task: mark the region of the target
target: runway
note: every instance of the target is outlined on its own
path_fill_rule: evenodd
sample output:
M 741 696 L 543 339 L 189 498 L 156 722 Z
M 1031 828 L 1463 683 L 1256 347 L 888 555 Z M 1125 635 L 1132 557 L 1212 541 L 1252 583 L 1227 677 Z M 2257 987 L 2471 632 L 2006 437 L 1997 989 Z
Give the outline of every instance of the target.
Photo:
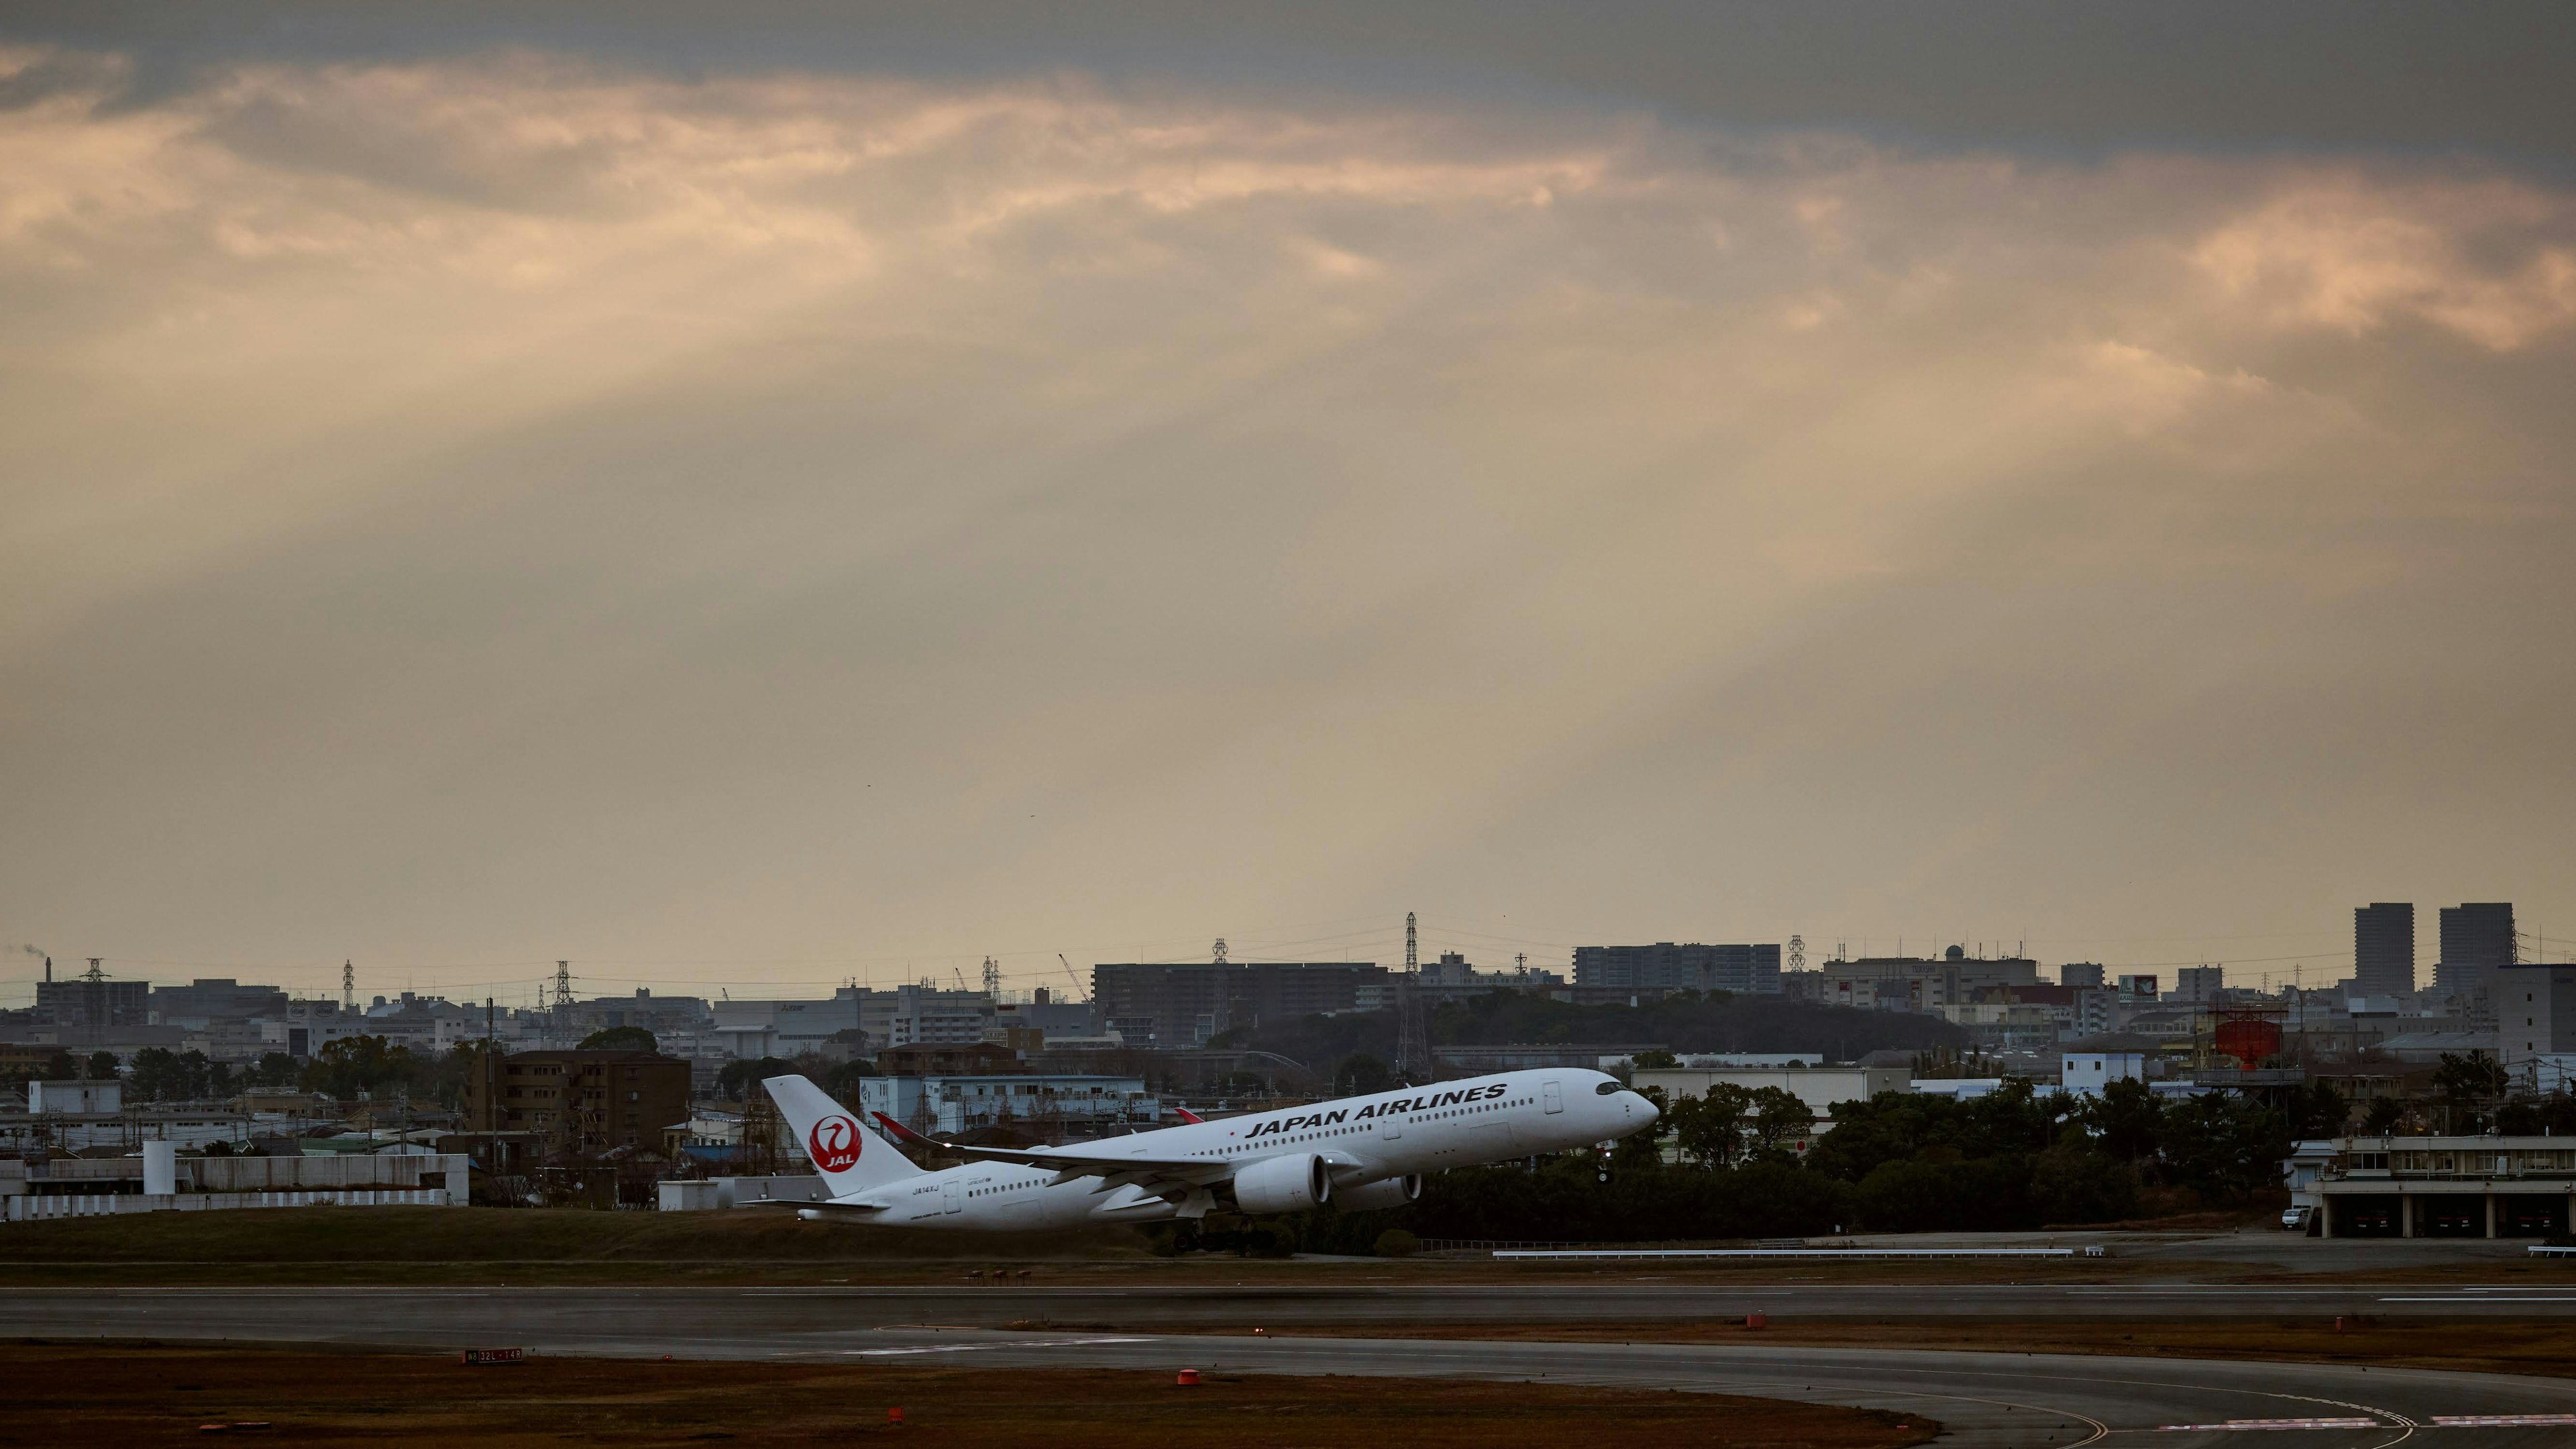
M 392 1302 L 424 1324 L 468 1322 L 494 1305 L 516 1303 L 567 1330 L 638 1315 L 725 1331 L 738 1324 L 776 1324 L 807 1328 L 869 1328 L 924 1324 L 991 1327 L 1074 1323 L 1140 1331 L 1324 1326 L 1699 1322 L 1761 1312 L 1783 1322 L 2123 1321 L 2332 1319 L 2339 1316 L 2449 1320 L 2534 1320 L 2576 1316 L 2576 1288 L 2541 1285 L 1845 1284 L 1674 1284 L 1624 1277 L 1508 1284 L 1368 1284 L 1112 1285 L 456 1288 L 0 1288 L 0 1302 L 14 1322 L 46 1323 L 60 1314 L 126 1331 L 161 1318 L 208 1316 L 250 1324 L 288 1324 L 310 1304 Z
M 2420 1437 L 2433 1444 L 2564 1445 L 2576 1431 L 2576 1381 L 2330 1365 L 1841 1348 L 1221 1337 L 1078 1326 L 1008 1333 L 968 1322 L 1005 1313 L 1066 1323 L 1115 1303 L 1127 1324 L 1269 1306 L 1297 1303 L 1348 1320 L 1349 1290 L 1271 1290 L 817 1289 L 319 1289 L 8 1289 L 0 1298 L 15 1335 L 408 1347 L 519 1346 L 550 1354 L 708 1359 L 897 1360 L 1133 1369 L 1529 1380 L 1725 1392 L 1899 1410 L 1941 1419 L 1964 1447 L 2039 1449 L 2148 1434 L 2157 1446 L 2261 1444 L 2366 1449 Z M 1424 1315 L 1432 1306 L 1401 1294 L 1377 1303 Z M 2559 1423 L 2455 1425 L 2444 1420 L 2537 1418 Z M 1478 1310 L 1497 1322 L 1513 1298 L 1489 1296 Z M 2265 1421 L 2264 1429 L 2188 1429 L 2234 1421 Z M 1607 1296 L 1592 1284 L 1564 1299 Z

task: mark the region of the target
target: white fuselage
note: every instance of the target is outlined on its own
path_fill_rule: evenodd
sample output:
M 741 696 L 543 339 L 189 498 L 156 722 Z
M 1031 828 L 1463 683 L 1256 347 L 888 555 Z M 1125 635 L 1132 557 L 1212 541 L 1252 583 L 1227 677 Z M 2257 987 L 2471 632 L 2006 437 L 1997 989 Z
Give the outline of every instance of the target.
M 1656 1114 L 1651 1105 L 1604 1073 L 1580 1069 L 1542 1069 L 1463 1079 L 1081 1143 L 1085 1158 L 1205 1162 L 1217 1177 L 1265 1158 L 1308 1153 L 1322 1158 L 1336 1191 L 1446 1169 L 1569 1149 L 1621 1137 L 1650 1123 Z M 851 1197 L 887 1204 L 869 1222 L 906 1227 L 1004 1231 L 1061 1228 L 1116 1221 L 1149 1221 L 1204 1211 L 1208 1190 L 1183 1198 L 1098 1176 L 1066 1178 L 1055 1167 L 981 1160 L 912 1177 Z

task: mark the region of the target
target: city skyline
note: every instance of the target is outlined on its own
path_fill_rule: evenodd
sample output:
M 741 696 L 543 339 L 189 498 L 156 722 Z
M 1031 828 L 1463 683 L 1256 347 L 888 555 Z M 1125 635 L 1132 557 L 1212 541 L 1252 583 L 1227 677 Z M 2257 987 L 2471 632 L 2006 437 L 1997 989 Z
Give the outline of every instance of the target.
M 1208 959 L 1214 938 L 1137 943 L 1063 952 L 1034 948 L 943 958 L 832 957 L 787 961 L 573 961 L 573 978 L 580 997 L 623 995 L 637 988 L 678 992 L 796 995 L 852 985 L 886 989 L 913 983 L 976 987 L 984 960 L 995 961 L 1006 991 L 1023 996 L 1043 987 L 1058 995 L 1089 991 L 1091 967 L 1121 958 L 1179 965 Z M 1761 943 L 1786 946 L 1794 936 L 1804 944 L 1808 970 L 1832 959 L 1838 944 L 1852 957 L 1936 956 L 1954 944 L 1980 960 L 2023 952 L 2049 972 L 2066 963 L 2101 965 L 2108 973 L 2157 972 L 2169 983 L 2180 969 L 2224 967 L 2228 986 L 2273 991 L 2294 984 L 2319 989 L 2355 977 L 2356 937 L 2347 925 L 2341 947 L 2270 955 L 2260 942 L 2284 943 L 2282 937 L 2090 939 L 2046 942 L 1957 934 L 1820 937 L 1794 931 Z M 512 962 L 354 964 L 360 1001 L 414 991 L 425 997 L 445 993 L 522 1008 L 542 999 L 559 961 L 530 959 Z M 102 960 L 111 978 L 177 985 L 220 970 L 246 982 L 256 977 L 306 997 L 337 996 L 344 962 Z M 1570 971 L 1582 947 L 1652 945 L 1650 939 L 1612 934 L 1577 944 L 1497 936 L 1465 927 L 1425 925 L 1423 959 L 1454 949 L 1483 971 L 1511 971 L 1522 954 L 1531 968 Z M 1403 922 L 1370 931 L 1268 938 L 1238 933 L 1227 940 L 1229 960 L 1264 964 L 1304 960 L 1325 945 L 1340 955 L 1397 968 L 1403 959 Z M 2419 909 L 2415 923 L 2417 991 L 2435 991 L 2442 912 Z M 2576 961 L 2576 942 L 2529 927 L 2516 930 L 2525 963 Z M 0 1007 L 31 1002 L 43 967 L 22 979 L 0 972 Z M 2152 947 L 2194 943 L 2248 947 L 2236 954 L 2162 955 Z M 87 959 L 54 958 L 55 980 L 68 980 L 87 967 Z M 1716 944 L 1724 932 L 1667 934 L 1665 941 Z M 2310 940 L 2330 932 L 2298 933 Z
M 13 448 L 0 506 L 0 942 L 177 976 L 365 970 L 428 992 L 534 980 L 562 957 L 602 983 L 891 980 L 1002 957 L 1015 984 L 1045 984 L 1053 956 L 1175 959 L 1218 935 L 1290 959 L 1426 911 L 1472 959 L 1615 940 L 2020 941 L 2062 959 L 2346 970 L 2356 904 L 2416 901 L 2419 981 L 2438 904 L 2513 900 L 2526 929 L 2576 931 L 2563 826 L 2576 661 L 2548 620 L 2575 617 L 2576 122 L 2550 101 L 2570 40 L 2509 7 L 2409 14 L 2183 5 L 2094 18 L 2009 7 L 1624 11 L 1618 16 L 1120 6 L 1074 19 L 758 5 L 716 22 L 644 6 L 416 13 L 280 0 L 157 19 L 119 7 L 15 6 L 0 22 L 0 416 Z

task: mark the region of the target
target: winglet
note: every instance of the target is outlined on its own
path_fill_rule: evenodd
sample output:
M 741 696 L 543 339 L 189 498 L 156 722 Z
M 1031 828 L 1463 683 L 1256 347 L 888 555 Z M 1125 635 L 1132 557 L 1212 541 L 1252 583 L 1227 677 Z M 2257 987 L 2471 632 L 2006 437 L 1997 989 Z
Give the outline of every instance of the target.
M 1205 1119 L 1195 1114 L 1186 1108 L 1175 1104 L 1173 1110 L 1185 1123 L 1196 1124 L 1203 1123 Z
M 879 1111 L 871 1114 L 895 1141 L 902 1144 L 921 1146 L 940 1146 L 937 1142 L 907 1127 L 886 1113 Z

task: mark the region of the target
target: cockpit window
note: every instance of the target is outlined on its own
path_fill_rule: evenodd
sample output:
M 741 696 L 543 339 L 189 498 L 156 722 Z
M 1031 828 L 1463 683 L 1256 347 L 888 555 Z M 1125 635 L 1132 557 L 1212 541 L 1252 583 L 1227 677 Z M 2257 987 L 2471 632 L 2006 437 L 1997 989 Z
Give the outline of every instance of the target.
M 1612 1080 L 1602 1082 L 1596 1085 L 1596 1095 L 1605 1096 L 1612 1095 L 1624 1089 L 1619 1082 Z

